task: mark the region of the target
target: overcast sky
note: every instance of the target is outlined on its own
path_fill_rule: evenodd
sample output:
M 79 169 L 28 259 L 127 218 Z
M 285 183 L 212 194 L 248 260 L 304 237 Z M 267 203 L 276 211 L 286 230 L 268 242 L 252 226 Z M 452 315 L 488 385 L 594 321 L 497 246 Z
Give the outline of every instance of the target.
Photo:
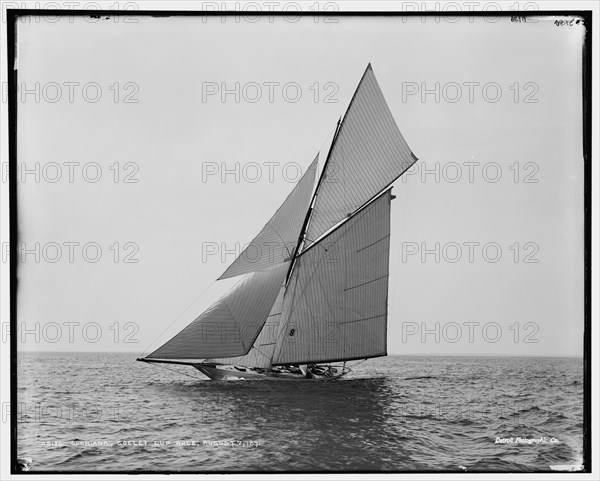
M 583 331 L 583 180 L 581 91 L 582 25 L 558 26 L 549 18 L 530 23 L 511 22 L 511 18 L 450 21 L 435 18 L 345 17 L 332 24 L 304 16 L 295 22 L 280 19 L 135 17 L 95 21 L 64 18 L 58 22 L 29 20 L 19 23 L 18 84 L 31 91 L 19 105 L 18 134 L 19 166 L 40 170 L 39 182 L 29 173 L 19 187 L 19 213 L 22 242 L 41 255 L 28 254 L 19 271 L 19 326 L 31 330 L 20 348 L 28 350 L 148 351 L 181 329 L 237 280 L 214 282 L 235 256 L 224 252 L 247 244 L 276 210 L 319 150 L 324 158 L 338 118 L 343 114 L 366 66 L 370 62 L 397 123 L 419 162 L 393 189 L 388 348 L 390 354 L 582 355 Z M 54 263 L 56 245 L 60 245 L 62 257 Z M 103 253 L 92 263 L 99 245 Z

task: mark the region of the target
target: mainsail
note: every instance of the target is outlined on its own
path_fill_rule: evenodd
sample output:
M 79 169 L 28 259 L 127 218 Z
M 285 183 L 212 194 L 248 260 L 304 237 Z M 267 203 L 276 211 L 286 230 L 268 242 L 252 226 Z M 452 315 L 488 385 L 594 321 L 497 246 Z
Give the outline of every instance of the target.
M 386 355 L 387 294 L 388 290 L 389 260 L 390 212 L 391 193 L 390 189 L 339 227 L 305 251 L 297 260 L 284 301 L 283 310 L 285 319 L 273 364 L 292 364 L 356 359 Z
M 369 64 L 333 140 L 319 181 L 313 193 L 317 164 L 316 158 L 289 196 L 247 248 L 219 279 L 244 275 L 240 283 L 178 334 L 143 360 L 151 362 L 166 362 L 171 359 L 193 364 L 201 360 L 217 364 L 232 364 L 262 368 L 278 365 L 341 361 L 386 355 L 387 305 L 389 268 L 391 184 L 417 160 L 399 131 Z
M 369 63 L 341 124 L 317 189 L 314 205 L 306 235 L 307 245 L 315 241 L 323 234 L 339 222 L 345 219 L 387 187 L 411 166 L 418 159 L 411 151 L 398 128 Z
M 318 154 L 296 186 L 273 216 L 267 223 L 260 232 L 238 257 L 226 270 L 219 279 L 223 279 L 270 268 L 276 267 L 293 256 L 296 243 L 298 237 L 312 197 L 318 160 Z

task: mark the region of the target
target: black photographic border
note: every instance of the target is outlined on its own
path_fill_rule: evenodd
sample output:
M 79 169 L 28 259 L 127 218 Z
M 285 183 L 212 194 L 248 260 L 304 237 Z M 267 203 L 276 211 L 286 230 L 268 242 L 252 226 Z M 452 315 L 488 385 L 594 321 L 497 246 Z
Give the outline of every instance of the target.
M 246 13 L 253 16 L 293 16 L 346 17 L 350 16 L 375 17 L 507 17 L 515 16 L 524 17 L 564 16 L 582 18 L 585 28 L 585 35 L 582 47 L 582 112 L 583 116 L 582 133 L 584 169 L 584 326 L 583 353 L 584 374 L 583 445 L 583 471 L 578 472 L 592 473 L 591 441 L 591 370 L 592 338 L 591 334 L 592 294 L 591 289 L 592 233 L 592 45 L 592 12 L 580 10 L 541 10 L 536 11 L 450 12 L 351 11 L 325 12 L 289 12 L 275 11 Z M 16 332 L 17 322 L 18 260 L 19 224 L 17 189 L 17 117 L 18 113 L 17 82 L 18 70 L 13 68 L 16 57 L 16 23 L 19 17 L 32 15 L 53 16 L 129 16 L 138 17 L 241 16 L 242 12 L 228 10 L 216 11 L 166 10 L 67 10 L 45 9 L 7 9 L 7 54 L 9 157 L 9 209 L 10 247 L 9 251 L 10 285 L 10 332 Z M 17 470 L 17 417 L 14 413 L 17 405 L 17 336 L 10 335 L 11 437 L 11 474 L 38 475 L 51 474 L 55 475 L 100 474 L 112 475 L 127 474 L 204 474 L 208 475 L 231 474 L 275 474 L 273 470 L 253 471 L 198 471 L 180 470 L 158 471 L 120 470 L 100 471 L 78 470 L 39 470 L 24 472 Z M 428 474 L 458 474 L 460 471 L 431 470 L 421 471 L 338 471 L 297 471 L 291 470 L 279 472 L 283 474 L 391 474 L 397 473 Z M 507 474 L 511 471 L 479 471 L 475 472 L 462 472 L 465 476 L 487 473 Z M 569 475 L 564 472 L 555 472 L 559 476 Z M 549 470 L 531 472 L 535 473 L 554 472 Z

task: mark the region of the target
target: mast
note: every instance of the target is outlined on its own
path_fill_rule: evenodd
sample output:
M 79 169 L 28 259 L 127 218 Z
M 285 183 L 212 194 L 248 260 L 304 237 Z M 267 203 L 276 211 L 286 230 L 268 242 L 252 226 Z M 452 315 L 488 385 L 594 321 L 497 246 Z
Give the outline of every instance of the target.
M 299 249 L 306 236 L 306 231 L 312 211 L 312 207 L 314 204 L 321 182 L 323 181 L 326 170 L 339 130 L 341 126 L 342 117 L 340 117 L 337 122 L 336 129 L 334 133 L 333 139 L 321 173 L 314 192 L 299 235 L 294 251 L 292 254 L 291 259 L 290 266 L 286 275 L 285 286 L 288 283 Z
M 342 361 L 387 355 L 388 288 L 389 270 L 391 186 L 417 159 L 407 144 L 398 127 L 369 64 L 336 131 L 294 252 L 293 262 L 287 274 L 281 326 L 272 365 Z M 340 167 L 337 182 L 325 182 L 332 164 Z M 310 246 L 302 245 L 308 238 Z
M 286 276 L 286 287 L 295 263 L 295 259 L 298 253 L 302 243 L 305 239 L 308 225 L 314 206 L 317 196 L 323 181 L 326 176 L 327 168 L 329 164 L 335 144 L 344 121 L 354 101 L 362 83 L 369 70 L 372 70 L 371 63 L 369 63 L 366 68 L 352 97 L 344 115 L 338 119 L 334 136 L 325 161 L 316 187 L 312 198 L 295 248 L 292 257 L 292 261 Z
M 401 134 L 376 80 L 369 62 L 343 117 L 339 119 L 318 182 L 312 192 L 318 156 L 285 202 L 255 238 L 255 242 L 265 242 L 274 234 L 284 243 L 292 244 L 297 236 L 291 257 L 281 257 L 273 264 L 230 266 L 221 278 L 247 274 L 241 284 L 214 304 L 172 339 L 142 360 L 149 362 L 193 363 L 194 359 L 253 359 L 259 354 L 277 364 L 359 359 L 387 355 L 387 309 L 389 266 L 391 185 L 417 160 Z M 311 342 L 314 331 L 328 326 L 338 331 L 337 343 L 326 345 L 323 338 Z M 326 182 L 331 163 L 342 165 L 339 182 Z M 279 327 L 277 338 L 263 332 L 267 318 Z M 342 253 L 335 262 L 331 262 L 330 244 Z M 271 346 L 267 352 L 259 352 L 260 346 Z M 305 247 L 309 236 L 311 244 Z

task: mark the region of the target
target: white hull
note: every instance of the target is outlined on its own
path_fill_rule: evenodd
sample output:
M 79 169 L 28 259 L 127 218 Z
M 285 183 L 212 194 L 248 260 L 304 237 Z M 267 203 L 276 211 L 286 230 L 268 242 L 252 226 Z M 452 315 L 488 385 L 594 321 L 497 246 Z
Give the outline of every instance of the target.
M 194 364 L 193 366 L 212 380 L 224 381 L 243 380 L 261 380 L 282 381 L 305 380 L 327 380 L 340 378 L 348 372 L 346 369 L 339 372 L 327 372 L 322 375 L 311 373 L 307 376 L 301 372 L 295 373 L 283 370 L 271 369 L 264 369 L 256 370 L 249 368 L 241 368 L 234 366 L 219 365 L 219 368 L 213 365 L 201 364 Z

